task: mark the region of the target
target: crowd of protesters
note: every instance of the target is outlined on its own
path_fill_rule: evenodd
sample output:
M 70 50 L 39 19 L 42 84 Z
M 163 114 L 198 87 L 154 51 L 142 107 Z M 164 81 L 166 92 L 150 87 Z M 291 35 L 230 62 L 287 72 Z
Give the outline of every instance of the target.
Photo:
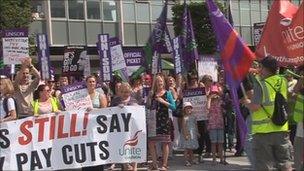
M 239 99 L 242 116 L 246 121 L 249 132 L 246 138 L 245 146 L 241 147 L 238 132 L 239 127 L 235 115 L 235 108 L 231 102 L 229 87 L 226 85 L 223 71 L 219 71 L 219 81 L 215 82 L 209 74 L 199 78 L 196 71 L 189 72 L 186 76 L 158 74 L 154 76 L 144 73 L 139 78 L 124 82 L 116 75 L 111 83 L 102 83 L 97 75 L 91 75 L 80 81 L 85 81 L 93 108 L 101 108 L 130 105 L 145 105 L 147 109 L 156 113 L 156 135 L 148 138 L 148 146 L 149 156 L 152 161 L 150 168 L 154 170 L 165 170 L 169 169 L 168 162 L 172 150 L 180 149 L 184 150 L 185 165 L 189 166 L 204 162 L 204 158 L 212 157 L 212 164 L 227 164 L 223 151 L 235 149 L 235 156 L 241 156 L 246 152 L 254 170 L 269 170 L 276 168 L 283 170 L 292 170 L 292 161 L 296 170 L 303 170 L 303 133 L 304 67 L 298 67 L 296 72 L 301 76 L 297 79 L 293 78 L 293 74 L 277 75 L 278 69 L 277 62 L 271 57 L 266 57 L 260 63 L 252 68 L 243 83 L 245 91 L 238 90 Z M 42 80 L 38 70 L 34 66 L 30 58 L 26 58 L 22 63 L 21 67 L 13 80 L 1 74 L 0 90 L 1 88 L 0 123 L 18 119 L 50 113 L 57 113 L 65 110 L 60 88 L 72 83 L 70 78 L 66 76 L 48 80 Z M 290 117 L 288 122 L 282 126 L 274 125 L 269 118 L 268 113 L 272 113 L 276 91 L 280 91 L 288 100 Z M 192 103 L 183 100 L 183 91 L 203 87 L 207 98 L 204 111 L 194 112 Z M 120 166 L 125 170 L 137 170 L 137 163 L 128 164 L 113 164 L 106 167 L 110 170 Z M 93 166 L 82 170 L 101 170 L 104 166 Z M 278 89 L 274 91 L 271 86 Z M 98 88 L 98 84 L 103 86 Z M 86 109 L 89 111 L 94 109 Z M 208 117 L 200 117 L 204 115 Z

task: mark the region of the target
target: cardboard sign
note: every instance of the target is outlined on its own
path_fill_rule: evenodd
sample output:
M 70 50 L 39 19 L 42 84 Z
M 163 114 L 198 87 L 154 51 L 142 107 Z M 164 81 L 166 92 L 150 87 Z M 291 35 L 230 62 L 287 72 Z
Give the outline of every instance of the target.
M 116 107 L 110 108 L 96 109 L 87 114 L 84 110 L 77 110 L 61 113 L 57 115 L 53 114 L 42 115 L 39 117 L 30 117 L 14 121 L 2 123 L 0 126 L 0 170 L 55 170 L 79 168 L 89 166 L 102 165 L 110 163 L 117 163 L 146 162 L 147 150 L 145 110 L 144 106 L 125 106 L 124 108 Z
M 74 84 L 62 87 L 61 89 L 63 100 L 66 110 L 76 110 L 83 109 L 92 108 L 92 102 L 85 84 L 83 83 L 74 83 Z
M 201 78 L 205 75 L 210 75 L 215 83 L 216 82 L 218 81 L 218 63 L 215 57 L 213 56 L 201 56 L 198 62 L 198 73 L 200 78 Z
M 4 64 L 21 64 L 22 59 L 29 56 L 28 34 L 28 30 L 26 29 L 13 29 L 9 30 L 4 30 L 2 34 L 3 34 L 2 40 L 3 54 L 3 60 Z
M 144 57 L 144 53 L 142 48 L 124 48 L 123 51 L 124 57 L 126 64 L 128 72 L 128 75 L 131 76 L 133 72 L 137 71 L 140 67 L 141 65 L 142 67 Z
M 191 103 L 193 107 L 193 113 L 197 120 L 198 121 L 202 120 L 206 120 L 208 119 L 207 114 L 207 99 L 206 95 L 205 88 L 197 88 L 195 89 L 188 89 L 183 91 L 183 102 L 191 102 Z
M 67 46 L 66 48 L 65 46 L 64 54 L 62 70 L 63 75 L 75 76 L 79 76 L 83 74 L 84 66 L 82 66 L 83 62 L 81 61 L 86 60 L 87 56 L 87 54 L 86 47 L 82 46 Z

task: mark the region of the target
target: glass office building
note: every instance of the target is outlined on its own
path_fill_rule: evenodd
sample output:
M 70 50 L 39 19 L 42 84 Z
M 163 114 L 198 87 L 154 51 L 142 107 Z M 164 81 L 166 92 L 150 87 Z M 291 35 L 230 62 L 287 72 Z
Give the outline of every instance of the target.
M 151 32 L 156 21 L 160 14 L 164 4 L 164 0 L 32 0 L 32 16 L 34 20 L 30 26 L 30 34 L 41 33 L 47 33 L 51 49 L 51 61 L 62 61 L 63 47 L 67 45 L 83 45 L 88 46 L 88 53 L 93 60 L 98 58 L 96 48 L 97 35 L 103 33 L 107 33 L 111 36 L 118 36 L 122 42 L 124 47 L 134 47 L 143 46 L 146 42 Z M 243 38 L 250 46 L 254 46 L 253 39 L 253 23 L 265 22 L 271 5 L 274 0 L 230 0 L 231 10 L 234 22 L 234 26 Z M 172 37 L 174 37 L 174 30 L 172 20 L 172 13 L 171 8 L 176 3 L 183 3 L 184 0 L 168 0 L 169 4 L 168 17 L 168 21 L 167 26 Z M 304 0 L 290 0 L 298 5 Z M 202 2 L 205 0 L 187 0 L 187 2 Z M 222 3 L 228 4 L 229 0 L 217 0 Z

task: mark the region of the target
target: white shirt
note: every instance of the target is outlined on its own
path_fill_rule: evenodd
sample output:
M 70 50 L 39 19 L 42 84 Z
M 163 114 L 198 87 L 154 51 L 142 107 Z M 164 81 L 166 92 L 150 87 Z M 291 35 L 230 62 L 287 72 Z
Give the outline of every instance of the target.
M 16 110 L 15 108 L 15 104 L 13 98 L 8 98 L 7 104 L 8 106 L 8 111 L 15 110 Z M 1 98 L 0 101 L 0 119 L 2 119 L 7 115 L 3 107 L 3 102 L 4 98 Z

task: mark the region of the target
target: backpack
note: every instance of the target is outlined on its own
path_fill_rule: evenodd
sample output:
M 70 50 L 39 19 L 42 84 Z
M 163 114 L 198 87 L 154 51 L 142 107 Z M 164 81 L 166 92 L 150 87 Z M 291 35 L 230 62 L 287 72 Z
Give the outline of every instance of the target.
M 9 98 L 12 98 L 14 102 L 15 106 L 16 113 L 17 115 L 17 119 L 18 117 L 18 113 L 17 102 L 15 98 L 11 97 L 5 97 L 3 100 L 3 108 L 5 112 L 6 113 L 5 118 L 8 117 L 9 117 L 8 101 Z
M 288 120 L 288 106 L 287 101 L 284 96 L 280 92 L 283 81 L 283 79 L 281 79 L 281 85 L 279 90 L 277 91 L 269 82 L 265 81 L 268 85 L 269 84 L 272 89 L 276 92 L 274 102 L 274 110 L 272 116 L 268 113 L 262 104 L 263 111 L 264 110 L 269 116 L 269 117 L 271 116 L 271 119 L 274 124 L 278 126 L 283 126 Z

